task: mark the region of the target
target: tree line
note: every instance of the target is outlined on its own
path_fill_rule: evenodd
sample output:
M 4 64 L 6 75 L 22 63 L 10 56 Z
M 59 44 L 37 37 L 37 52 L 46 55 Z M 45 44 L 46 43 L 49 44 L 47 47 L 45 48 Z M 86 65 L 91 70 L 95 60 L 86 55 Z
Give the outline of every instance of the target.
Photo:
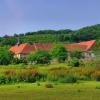
M 14 34 L 14 36 L 10 36 L 6 35 L 5 36 L 0 38 L 0 46 L 6 46 L 4 45 L 9 46 L 14 45 L 17 43 L 17 39 L 19 35 L 20 41 L 20 43 L 26 43 L 24 42 L 30 43 L 39 42 L 43 43 L 42 42 L 44 43 L 47 42 L 45 43 L 50 42 L 60 42 L 69 43 L 78 42 L 85 41 L 93 39 L 99 40 L 100 38 L 100 24 L 96 24 L 98 25 L 89 26 L 82 28 L 78 30 L 65 29 L 63 30 L 42 30 L 35 32 L 30 32 L 18 34 Z
M 38 50 L 34 52 L 31 52 L 27 57 L 27 58 L 20 57 L 22 58 L 18 59 L 20 58 L 15 58 L 13 53 L 8 50 L 9 49 L 4 47 L 0 48 L 0 65 L 4 65 L 15 64 L 49 64 L 53 62 L 53 61 L 57 62 L 62 63 L 66 62 L 72 66 L 77 66 L 77 68 L 80 64 L 80 59 L 83 58 L 84 58 L 83 53 L 81 51 L 77 50 L 72 52 L 68 52 L 65 48 L 65 47 L 61 45 L 57 45 L 57 46 L 53 48 L 49 51 L 42 50 Z M 69 55 L 71 58 L 72 59 L 68 59 Z

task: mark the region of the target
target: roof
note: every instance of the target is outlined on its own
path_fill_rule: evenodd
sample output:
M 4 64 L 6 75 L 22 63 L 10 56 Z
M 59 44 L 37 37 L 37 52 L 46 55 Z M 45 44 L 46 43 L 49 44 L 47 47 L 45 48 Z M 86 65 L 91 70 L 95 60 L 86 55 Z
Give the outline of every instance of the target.
M 55 46 L 51 43 L 35 43 L 31 45 L 27 43 L 23 43 L 25 44 L 16 45 L 10 48 L 10 52 L 11 51 L 16 54 L 29 54 L 29 53 L 40 49 L 41 50 L 49 50 Z M 64 45 L 67 50 L 69 51 L 73 51 L 77 49 L 78 49 L 82 51 L 87 51 L 91 49 L 94 45 L 96 41 L 97 40 L 91 40 L 89 41 L 83 42 L 71 44 L 66 44 Z
M 33 45 L 27 44 L 29 43 L 26 43 L 22 44 L 18 45 L 20 46 L 16 45 L 10 48 L 10 52 L 11 51 L 16 54 L 29 54 L 29 53 L 40 49 L 43 50 L 48 50 L 52 48 L 53 48 L 53 44 L 49 43 L 34 43 Z
M 94 45 L 96 42 L 96 40 L 92 40 L 83 42 L 71 44 L 65 44 L 65 48 L 69 51 L 73 51 L 78 49 L 79 50 L 83 51 L 87 51 L 91 50 Z

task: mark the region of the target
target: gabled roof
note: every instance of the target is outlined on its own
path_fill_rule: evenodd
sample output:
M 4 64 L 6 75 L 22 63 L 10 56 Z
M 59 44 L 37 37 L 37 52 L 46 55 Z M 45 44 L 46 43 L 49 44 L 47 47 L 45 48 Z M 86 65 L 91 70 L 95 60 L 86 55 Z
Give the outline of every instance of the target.
M 53 48 L 55 46 L 53 44 L 49 43 L 35 43 L 32 45 L 31 45 L 27 43 L 23 43 L 25 44 L 16 45 L 10 48 L 10 52 L 11 51 L 16 54 L 29 54 L 29 53 L 40 49 L 43 50 L 49 50 Z M 86 51 L 92 50 L 91 49 L 94 45 L 96 41 L 97 40 L 91 40 L 89 41 L 83 42 L 71 44 L 66 44 L 64 45 L 67 50 L 69 51 L 73 51 L 79 49 L 77 50 Z
M 84 42 L 83 42 L 71 44 L 65 44 L 66 49 L 69 51 L 73 51 L 78 49 L 79 50 L 84 51 L 88 51 L 93 47 L 96 42 L 96 40 L 92 40 Z
M 34 43 L 33 45 L 27 44 L 29 43 L 26 43 L 22 44 L 18 45 L 20 46 L 16 45 L 10 48 L 10 52 L 11 51 L 16 54 L 29 54 L 29 53 L 40 49 L 43 50 L 48 50 L 52 48 L 53 48 L 53 44 L 47 43 Z

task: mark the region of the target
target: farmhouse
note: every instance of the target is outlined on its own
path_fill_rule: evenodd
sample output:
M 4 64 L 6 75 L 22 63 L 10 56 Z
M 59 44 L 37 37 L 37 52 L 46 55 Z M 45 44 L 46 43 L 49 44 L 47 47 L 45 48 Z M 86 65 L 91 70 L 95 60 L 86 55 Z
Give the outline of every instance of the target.
M 22 44 L 19 44 L 18 46 L 18 44 L 14 46 L 13 45 L 10 49 L 11 53 L 12 51 L 15 55 L 15 57 L 20 59 L 22 57 L 26 58 L 30 53 L 38 50 L 47 50 L 45 51 L 49 50 L 54 47 L 53 44 L 49 43 L 34 43 L 33 45 L 26 43 Z
M 91 40 L 89 41 L 82 42 L 78 43 L 70 44 L 65 44 L 65 48 L 70 52 L 72 52 L 76 50 L 79 50 L 83 52 L 86 59 L 90 59 L 95 57 L 94 52 L 93 54 L 93 49 L 96 43 L 96 40 Z
M 18 44 L 14 46 L 13 45 L 10 49 L 11 53 L 12 51 L 15 55 L 15 57 L 20 59 L 21 57 L 25 57 L 25 58 L 32 52 L 39 50 L 49 50 L 53 48 L 54 46 L 54 44 L 50 43 L 34 43 L 33 45 L 26 43 L 22 44 Z M 82 50 L 80 51 L 84 52 L 85 57 L 87 58 L 91 58 L 92 57 L 93 59 L 94 55 L 92 51 L 93 48 L 96 42 L 96 40 L 91 40 L 89 41 L 83 42 L 71 44 L 64 44 L 64 47 L 70 52 L 77 50 Z

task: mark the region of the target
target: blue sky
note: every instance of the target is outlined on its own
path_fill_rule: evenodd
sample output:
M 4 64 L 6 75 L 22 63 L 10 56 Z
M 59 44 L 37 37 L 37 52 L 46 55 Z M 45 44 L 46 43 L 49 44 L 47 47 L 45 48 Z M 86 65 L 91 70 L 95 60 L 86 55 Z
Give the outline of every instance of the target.
M 99 24 L 100 22 L 100 0 L 0 0 L 0 36 L 4 35 L 5 34 L 11 35 L 15 33 L 21 33 L 25 32 L 41 30 L 50 29 L 57 29 L 55 30 L 62 29 L 77 29 L 88 25 Z

